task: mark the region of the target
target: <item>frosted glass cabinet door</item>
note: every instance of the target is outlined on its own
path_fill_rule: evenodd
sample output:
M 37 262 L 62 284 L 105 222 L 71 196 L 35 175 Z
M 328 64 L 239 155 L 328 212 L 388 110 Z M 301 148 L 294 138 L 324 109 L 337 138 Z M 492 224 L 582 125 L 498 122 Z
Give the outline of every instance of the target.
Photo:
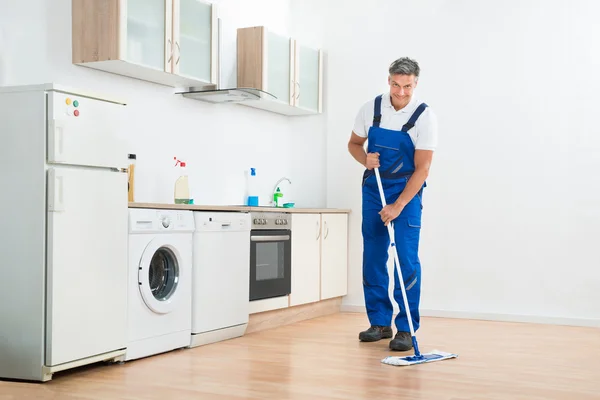
M 212 82 L 212 57 L 213 9 L 210 3 L 199 0 L 174 0 L 175 4 L 175 16 L 174 21 L 175 47 L 174 72 L 180 75 L 199 79 L 208 82 Z
M 165 42 L 171 35 L 171 28 L 167 21 L 171 19 L 172 0 L 126 0 L 126 59 L 130 62 L 163 71 L 170 71 L 170 67 L 167 66 L 165 55 L 166 53 Z
M 297 98 L 296 103 L 299 107 L 317 112 L 319 109 L 319 91 L 320 69 L 320 54 L 319 50 L 296 44 L 300 48 L 297 50 L 298 60 L 298 73 Z
M 277 97 L 277 99 L 287 104 L 291 104 L 290 95 L 290 85 L 292 84 L 291 75 L 291 39 L 275 34 L 271 32 L 267 32 L 266 45 L 267 82 L 266 91 Z

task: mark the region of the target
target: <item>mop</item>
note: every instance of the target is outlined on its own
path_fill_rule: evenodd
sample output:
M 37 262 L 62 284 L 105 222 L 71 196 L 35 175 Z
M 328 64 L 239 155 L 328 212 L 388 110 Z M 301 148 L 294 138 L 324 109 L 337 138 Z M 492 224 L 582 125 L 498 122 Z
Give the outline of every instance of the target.
M 389 356 L 381 360 L 382 363 L 390 365 L 403 366 L 433 362 L 458 357 L 458 355 L 437 350 L 434 350 L 428 353 L 421 354 L 419 350 L 418 345 L 413 326 L 404 283 L 402 275 L 398 253 L 395 243 L 395 237 L 393 224 L 391 221 L 387 226 L 391 245 L 394 251 L 395 267 L 398 273 L 403 297 L 404 305 L 407 315 L 411 336 L 414 352 L 414 356 Z M 378 186 L 383 207 L 387 206 L 386 203 L 378 167 L 375 171 Z

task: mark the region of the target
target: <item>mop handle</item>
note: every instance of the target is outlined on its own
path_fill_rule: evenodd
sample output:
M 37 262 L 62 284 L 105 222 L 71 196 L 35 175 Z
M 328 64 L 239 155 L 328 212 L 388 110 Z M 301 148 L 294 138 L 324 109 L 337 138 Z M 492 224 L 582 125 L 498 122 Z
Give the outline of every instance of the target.
M 411 335 L 413 338 L 413 344 L 416 344 L 414 339 L 415 335 L 413 326 L 404 283 L 402 275 L 398 253 L 395 242 L 395 233 L 393 228 L 393 224 L 390 220 L 390 222 L 387 226 L 390 239 L 394 252 L 395 262 L 396 268 L 399 276 L 399 280 L 401 287 L 405 309 L 406 311 Z M 375 168 L 375 173 L 380 195 L 383 207 L 386 207 L 386 202 L 382 184 L 378 168 Z M 417 347 L 414 351 L 418 352 Z

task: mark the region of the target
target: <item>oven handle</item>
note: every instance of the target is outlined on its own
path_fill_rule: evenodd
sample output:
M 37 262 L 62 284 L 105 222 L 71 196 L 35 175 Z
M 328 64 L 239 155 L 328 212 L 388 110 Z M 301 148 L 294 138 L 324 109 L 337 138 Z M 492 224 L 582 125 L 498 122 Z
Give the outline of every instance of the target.
M 252 241 L 259 242 L 272 241 L 285 240 L 289 240 L 291 236 L 287 235 L 278 235 L 274 236 L 251 236 L 250 239 Z

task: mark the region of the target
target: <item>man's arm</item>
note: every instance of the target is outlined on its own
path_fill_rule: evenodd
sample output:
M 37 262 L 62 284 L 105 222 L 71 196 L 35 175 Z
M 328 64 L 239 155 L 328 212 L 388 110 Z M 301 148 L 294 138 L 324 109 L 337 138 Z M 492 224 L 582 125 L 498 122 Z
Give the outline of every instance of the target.
M 348 149 L 350 153 L 358 162 L 364 166 L 366 166 L 367 155 L 364 148 L 364 144 L 368 138 L 358 136 L 353 130 L 350 139 L 348 143 Z
M 430 167 L 432 161 L 433 151 L 429 150 L 415 150 L 414 160 L 415 166 L 415 170 L 401 194 L 394 204 L 398 205 L 402 209 L 407 205 L 420 190 L 429 174 Z
M 366 153 L 364 149 L 364 144 L 367 139 L 359 136 L 352 132 L 352 134 L 348 144 L 348 149 L 352 156 L 367 169 L 371 170 L 380 166 L 379 161 L 379 153 Z

